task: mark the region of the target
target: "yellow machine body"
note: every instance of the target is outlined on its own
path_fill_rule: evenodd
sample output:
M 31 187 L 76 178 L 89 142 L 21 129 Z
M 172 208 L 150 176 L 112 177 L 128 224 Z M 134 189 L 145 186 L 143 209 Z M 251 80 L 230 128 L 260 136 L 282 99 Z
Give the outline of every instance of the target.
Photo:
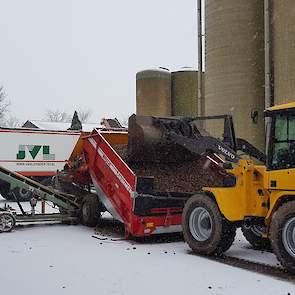
M 236 179 L 236 184 L 232 187 L 206 187 L 202 189 L 215 199 L 221 212 L 226 219 L 230 221 L 242 221 L 249 217 L 253 217 L 264 218 L 265 225 L 268 227 L 270 223 L 272 215 L 277 208 L 283 203 L 295 199 L 295 169 L 293 165 L 291 169 L 287 167 L 273 169 L 270 164 L 262 165 L 255 165 L 252 160 L 241 159 L 235 168 L 228 170 L 229 173 L 234 175 Z M 295 102 L 269 108 L 266 111 L 268 116 L 274 118 L 274 122 L 278 117 L 282 118 L 291 113 L 294 117 L 295 109 Z M 269 153 L 274 150 L 273 146 L 278 143 L 276 136 L 279 136 L 276 125 L 278 123 L 273 123 L 273 125 L 270 129 L 268 141 L 269 147 L 267 147 Z
M 267 171 L 265 166 L 259 165 L 254 165 L 253 161 L 249 160 L 240 160 L 238 166 L 229 172 L 236 176 L 236 184 L 234 187 L 214 188 L 206 187 L 202 189 L 214 197 L 224 217 L 230 221 L 241 221 L 248 217 L 264 217 L 266 224 L 268 224 L 273 211 L 285 199 L 295 198 L 295 169 L 291 169 L 271 171 Z M 277 187 L 272 187 L 275 183 Z

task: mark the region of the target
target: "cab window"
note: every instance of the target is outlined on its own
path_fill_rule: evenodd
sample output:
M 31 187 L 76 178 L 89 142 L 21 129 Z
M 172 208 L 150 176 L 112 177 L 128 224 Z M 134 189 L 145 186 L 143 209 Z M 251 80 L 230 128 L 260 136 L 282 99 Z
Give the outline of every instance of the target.
M 286 169 L 290 168 L 295 167 L 295 115 L 291 114 L 287 115 L 285 114 L 283 115 L 278 115 L 275 119 L 274 135 L 273 144 L 272 169 Z

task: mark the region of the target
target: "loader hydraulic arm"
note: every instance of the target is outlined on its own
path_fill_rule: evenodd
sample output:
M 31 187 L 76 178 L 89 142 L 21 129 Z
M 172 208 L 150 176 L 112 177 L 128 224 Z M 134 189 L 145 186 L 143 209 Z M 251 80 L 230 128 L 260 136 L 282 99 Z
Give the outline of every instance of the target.
M 188 137 L 181 135 L 174 133 L 176 132 L 171 132 L 167 135 L 167 139 L 183 147 L 188 150 L 192 153 L 201 156 L 207 154 L 218 154 L 224 156 L 226 160 L 232 162 L 237 163 L 240 158 L 236 152 L 227 145 L 221 141 L 213 137 L 207 136 L 196 136 Z
M 228 120 L 232 118 L 228 116 L 217 116 L 213 117 L 203 117 L 203 119 L 207 120 L 212 118 L 225 119 L 224 124 L 224 133 L 226 136 L 223 141 L 217 138 L 213 137 L 204 129 L 197 124 L 197 122 L 200 118 L 195 119 L 193 118 L 155 118 L 154 121 L 155 126 L 158 126 L 162 131 L 163 138 L 166 138 L 167 142 L 181 146 L 196 156 L 200 156 L 216 154 L 223 156 L 228 161 L 236 163 L 240 158 L 236 152 L 236 145 L 233 128 L 231 131 L 232 123 Z
M 232 118 L 230 115 L 223 115 L 191 118 L 181 117 L 169 117 L 165 118 L 148 116 L 140 116 L 132 115 L 129 119 L 129 125 L 128 129 L 129 137 L 128 141 L 129 161 L 150 161 L 154 162 L 167 161 L 171 162 L 176 161 L 188 160 L 191 158 L 218 155 L 224 157 L 226 161 L 234 163 L 238 162 L 240 158 L 237 152 L 240 150 L 257 159 L 263 162 L 265 161 L 265 155 L 245 140 L 236 138 Z M 223 125 L 221 139 L 213 136 L 203 128 L 204 124 L 208 120 L 223 120 Z M 218 127 L 222 127 L 220 123 Z
M 237 150 L 245 153 L 248 155 L 257 159 L 263 163 L 267 162 L 266 161 L 266 155 L 254 146 L 244 139 L 240 138 L 238 138 L 236 139 L 237 143 Z

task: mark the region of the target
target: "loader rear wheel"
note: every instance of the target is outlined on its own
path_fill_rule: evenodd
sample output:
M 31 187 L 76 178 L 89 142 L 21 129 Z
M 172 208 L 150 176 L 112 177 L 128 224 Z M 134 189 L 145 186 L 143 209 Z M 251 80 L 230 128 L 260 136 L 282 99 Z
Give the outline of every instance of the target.
M 270 227 L 270 238 L 273 250 L 277 257 L 280 262 L 285 269 L 291 273 L 295 274 L 295 201 L 291 201 L 284 204 L 276 210 L 273 215 Z
M 265 231 L 265 226 L 253 225 L 252 226 L 248 228 L 248 227 L 243 226 L 242 229 L 243 234 L 247 241 L 252 245 L 254 249 L 259 250 L 270 250 L 271 248 L 271 244 L 269 239 L 262 236 Z
M 198 194 L 190 198 L 187 202 L 184 208 L 182 218 L 183 235 L 185 240 L 193 251 L 196 253 L 204 255 L 220 255 L 229 249 L 233 242 L 236 234 L 236 227 L 224 218 L 221 214 L 217 205 L 213 199 L 204 194 Z
M 97 196 L 93 195 L 88 195 L 83 198 L 83 200 L 81 206 L 81 215 L 80 213 L 81 219 L 81 223 L 87 226 L 92 227 L 96 226 L 101 216 L 101 205 L 99 201 Z

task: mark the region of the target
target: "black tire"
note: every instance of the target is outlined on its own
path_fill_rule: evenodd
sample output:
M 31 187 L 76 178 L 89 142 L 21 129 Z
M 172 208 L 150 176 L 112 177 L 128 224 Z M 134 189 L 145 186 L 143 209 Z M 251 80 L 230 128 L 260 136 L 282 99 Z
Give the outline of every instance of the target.
M 218 206 L 214 200 L 205 194 L 199 194 L 193 196 L 187 201 L 183 211 L 182 220 L 183 234 L 185 240 L 193 251 L 196 253 L 204 255 L 221 255 L 230 248 L 235 238 L 236 232 L 236 227 L 222 216 L 219 210 Z M 207 216 L 200 221 L 200 217 L 198 220 L 201 226 L 210 228 L 207 233 L 205 228 L 205 235 L 197 234 L 196 225 L 194 222 L 197 210 L 203 210 L 203 216 Z M 205 223 L 202 226 L 201 223 Z
M 81 223 L 87 226 L 92 227 L 96 226 L 101 216 L 101 212 L 102 210 L 101 205 L 96 195 L 88 195 L 83 198 L 83 200 L 81 206 L 80 215 Z
M 243 234 L 247 241 L 251 244 L 254 249 L 259 250 L 270 250 L 271 248 L 271 244 L 269 239 L 262 236 L 263 229 L 258 226 L 252 226 L 248 228 L 249 227 L 242 226 L 241 231 L 242 229 Z
M 295 240 L 294 236 L 295 228 L 295 201 L 289 201 L 278 208 L 273 215 L 270 226 L 270 239 L 273 251 L 284 268 L 290 273 L 295 274 Z

